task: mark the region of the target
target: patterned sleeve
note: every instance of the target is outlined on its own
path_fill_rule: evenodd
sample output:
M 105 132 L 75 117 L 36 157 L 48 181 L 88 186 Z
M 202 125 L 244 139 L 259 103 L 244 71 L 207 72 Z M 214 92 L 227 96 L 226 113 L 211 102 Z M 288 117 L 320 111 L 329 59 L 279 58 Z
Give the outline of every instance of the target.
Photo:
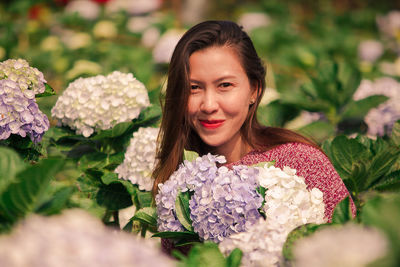
M 282 168 L 288 166 L 297 170 L 297 175 L 304 177 L 308 188 L 318 188 L 324 193 L 325 215 L 328 221 L 331 221 L 334 209 L 340 201 L 349 196 L 349 193 L 342 180 L 334 168 L 332 164 L 326 155 L 315 147 L 306 144 L 298 143 L 288 143 L 265 152 L 264 154 L 268 160 L 276 160 L 275 166 Z M 356 213 L 356 209 L 353 201 L 351 199 L 351 208 L 354 217 Z

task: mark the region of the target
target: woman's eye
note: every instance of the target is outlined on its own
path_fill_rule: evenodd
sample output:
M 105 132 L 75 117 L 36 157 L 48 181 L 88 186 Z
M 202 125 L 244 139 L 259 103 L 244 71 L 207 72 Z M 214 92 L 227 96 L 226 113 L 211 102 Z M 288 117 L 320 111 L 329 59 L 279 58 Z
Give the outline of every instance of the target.
M 225 83 L 221 83 L 220 86 L 225 88 L 228 87 L 232 86 L 232 84 L 228 82 L 223 82 Z
M 198 85 L 191 85 L 191 90 L 195 90 L 200 88 L 199 87 Z

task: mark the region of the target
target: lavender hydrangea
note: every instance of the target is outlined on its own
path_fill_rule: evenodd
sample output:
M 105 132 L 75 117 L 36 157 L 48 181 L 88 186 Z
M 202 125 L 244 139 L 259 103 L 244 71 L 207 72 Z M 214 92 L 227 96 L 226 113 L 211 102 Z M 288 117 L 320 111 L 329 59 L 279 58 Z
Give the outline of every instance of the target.
M 120 179 L 130 180 L 133 184 L 137 184 L 140 190 L 151 191 L 154 180 L 150 177 L 155 164 L 156 148 L 156 143 L 159 130 L 158 128 L 146 127 L 148 128 L 141 128 L 136 132 L 133 133 L 133 138 L 131 138 L 130 143 L 127 149 L 123 163 L 118 166 L 115 171 Z
M 19 267 L 27 266 L 34 267 L 50 266 L 67 267 L 71 266 L 80 267 L 95 266 L 99 267 L 118 266 L 158 266 L 169 267 L 176 266 L 175 261 L 163 254 L 154 240 L 142 238 L 122 232 L 114 231 L 107 227 L 98 219 L 83 210 L 73 209 L 66 210 L 60 215 L 45 217 L 34 215 L 28 218 L 15 228 L 11 234 L 0 236 L 0 266 Z
M 164 183 L 159 184 L 159 191 L 155 198 L 157 208 L 158 220 L 158 229 L 160 232 L 169 231 L 174 231 L 176 232 L 185 230 L 184 228 L 177 218 L 175 211 L 175 201 L 179 192 L 184 192 L 197 190 L 203 186 L 205 182 L 213 180 L 217 175 L 218 168 L 216 163 L 223 163 L 226 161 L 224 157 L 207 154 L 191 162 L 186 160 L 181 164 L 177 171 L 174 172 L 169 179 Z
M 225 167 L 220 167 L 217 171 L 217 175 L 212 179 L 207 179 L 200 188 L 196 188 L 194 194 L 189 202 L 194 231 L 197 232 L 202 239 L 212 241 L 218 243 L 231 234 L 245 231 L 258 220 L 261 216 L 258 210 L 262 206 L 263 198 L 257 191 L 257 180 L 258 170 L 255 168 L 250 168 L 246 166 L 235 166 L 232 171 Z
M 23 91 L 18 83 L 9 79 L 0 80 L 0 140 L 8 139 L 11 134 L 16 134 L 26 138 L 27 134 L 31 139 L 35 143 L 39 142 L 44 134 L 49 128 L 49 121 L 46 115 L 40 111 L 33 95 L 27 94 Z M 26 92 L 30 90 L 25 90 Z
M 389 99 L 377 107 L 370 110 L 367 114 L 364 119 L 368 127 L 368 134 L 372 136 L 382 136 L 385 134 L 389 134 L 395 122 L 400 119 L 400 105 L 398 104 L 400 100 L 400 83 L 393 79 L 388 77 L 385 77 L 374 80 L 376 81 L 364 80 L 362 81 L 359 87 L 353 96 L 354 100 L 359 100 L 372 95 L 384 95 L 390 98 Z
M 21 59 L 9 59 L 0 63 L 0 79 L 7 79 L 17 83 L 20 89 L 27 98 L 33 99 L 36 94 L 43 93 L 45 90 L 45 86 L 46 80 L 45 80 L 42 72 L 35 68 L 29 66 L 28 61 Z
M 221 163 L 225 162 L 225 158 L 209 154 L 198 158 L 194 162 L 185 161 L 175 173 L 170 178 L 165 184 L 159 184 L 159 192 L 156 198 L 158 217 L 159 231 L 184 231 L 183 227 L 177 218 L 175 211 L 175 200 L 179 192 L 193 191 L 193 195 L 189 201 L 190 213 L 193 229 L 199 236 L 203 240 L 210 240 L 218 243 L 231 234 L 244 231 L 258 220 L 261 216 L 258 210 L 262 205 L 263 200 L 261 195 L 256 191 L 257 185 L 257 169 L 244 166 L 236 166 L 233 170 L 229 170 L 225 167 L 217 168 L 217 163 Z
M 235 248 L 239 248 L 243 251 L 242 266 L 278 266 L 281 258 L 283 245 L 289 232 L 298 226 L 308 223 L 315 223 L 319 224 L 325 222 L 324 215 L 325 206 L 323 202 L 323 194 L 319 189 L 315 188 L 308 190 L 303 177 L 296 176 L 296 170 L 286 167 L 282 169 L 267 164 L 263 167 L 255 167 L 259 170 L 258 179 L 259 185 L 268 189 L 265 196 L 265 205 L 262 207 L 266 215 L 266 220 L 260 219 L 245 231 L 240 233 L 230 235 L 219 244 L 219 248 L 223 253 L 228 254 Z
M 139 81 L 130 73 L 127 74 L 116 71 L 107 76 L 99 75 L 94 77 L 84 78 L 80 78 L 69 84 L 69 85 L 57 101 L 51 112 L 53 117 L 55 117 L 61 125 L 66 125 L 75 130 L 77 134 L 81 134 L 88 138 L 94 131 L 110 129 L 118 123 L 129 121 L 138 117 L 141 111 L 150 105 L 147 91 L 144 85 Z

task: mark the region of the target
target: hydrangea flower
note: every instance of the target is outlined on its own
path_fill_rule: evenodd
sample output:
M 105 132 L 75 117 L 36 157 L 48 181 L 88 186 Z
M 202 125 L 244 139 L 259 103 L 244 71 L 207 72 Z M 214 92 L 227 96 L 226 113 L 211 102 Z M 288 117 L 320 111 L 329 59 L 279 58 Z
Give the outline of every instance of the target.
M 155 198 L 157 209 L 158 219 L 157 217 L 158 225 L 158 229 L 160 232 L 167 231 L 174 231 L 176 232 L 185 230 L 184 228 L 177 218 L 175 212 L 175 201 L 178 194 L 180 192 L 192 191 L 196 189 L 201 188 L 206 181 L 214 179 L 217 175 L 218 168 L 216 163 L 222 163 L 226 162 L 225 158 L 209 154 L 197 158 L 193 163 L 185 160 L 166 182 L 158 185 L 159 189 L 158 193 Z
M 0 63 L 0 79 L 7 79 L 17 83 L 20 89 L 27 98 L 32 99 L 38 94 L 45 92 L 45 85 L 46 81 L 44 78 L 43 73 L 36 68 L 30 67 L 27 61 L 22 59 L 9 59 Z
M 46 115 L 40 111 L 34 97 L 29 94 L 24 93 L 17 82 L 9 79 L 0 80 L 0 140 L 8 139 L 11 134 L 16 134 L 26 138 L 27 134 L 31 139 L 35 143 L 39 142 L 44 134 L 49 128 L 49 121 Z M 34 92 L 27 89 L 26 91 Z
M 327 266 L 342 266 L 346 267 L 359 266 L 366 266 L 385 255 L 388 250 L 388 243 L 386 238 L 381 232 L 374 228 L 367 228 L 363 226 L 354 224 L 347 224 L 341 227 L 328 227 L 320 230 L 315 233 L 296 242 L 293 249 L 294 259 L 294 266 L 302 267 Z
M 142 109 L 146 108 L 150 105 L 146 87 L 130 73 L 127 74 L 115 71 L 107 76 L 100 75 L 87 78 L 80 78 L 69 84 L 69 85 L 57 101 L 51 112 L 53 117 L 59 120 L 59 124 L 66 125 L 75 130 L 77 134 L 81 134 L 88 138 L 94 131 L 110 129 L 118 123 L 129 121 L 138 117 Z
M 148 128 L 141 128 L 136 132 L 133 133 L 133 138 L 131 138 L 130 143 L 127 149 L 123 163 L 118 166 L 115 171 L 120 179 L 130 180 L 133 184 L 137 184 L 140 190 L 151 191 L 154 180 L 150 177 L 155 164 L 156 148 L 156 143 L 159 130 L 158 128 L 146 127 Z
M 259 185 L 267 189 L 263 209 L 266 215 L 266 220 L 260 219 L 254 224 L 247 231 L 231 235 L 222 241 L 219 246 L 222 252 L 228 254 L 237 247 L 243 251 L 242 266 L 277 266 L 281 258 L 282 248 L 289 232 L 298 226 L 308 223 L 315 223 L 320 224 L 325 222 L 324 217 L 325 206 L 323 202 L 323 194 L 319 189 L 315 188 L 307 190 L 304 178 L 296 175 L 296 170 L 288 167 L 281 169 L 266 164 L 264 167 L 256 167 L 259 171 L 258 179 Z
M 324 222 L 324 206 L 322 192 L 318 189 L 307 190 L 304 178 L 296 175 L 296 170 L 286 167 L 282 170 L 267 164 L 263 167 L 235 166 L 230 170 L 224 166 L 218 168 L 216 163 L 225 163 L 225 157 L 218 157 L 208 154 L 191 162 L 185 161 L 164 184 L 159 184 L 159 192 L 156 198 L 159 231 L 184 231 L 183 227 L 177 218 L 175 210 L 175 201 L 179 192 L 193 191 L 192 196 L 189 201 L 190 215 L 194 232 L 198 233 L 201 240 L 210 240 L 217 243 L 228 239 L 238 233 L 251 232 L 252 226 L 258 223 L 261 215 L 258 209 L 262 208 L 267 217 L 266 224 L 270 225 L 273 229 L 286 235 L 294 228 L 299 225 L 311 222 L 320 223 Z M 265 200 L 257 190 L 259 186 L 267 189 Z M 278 244 L 281 250 L 285 238 Z M 264 199 L 266 203 L 262 206 Z
M 117 266 L 158 266 L 169 267 L 176 266 L 175 262 L 161 252 L 155 241 L 128 234 L 124 232 L 116 232 L 105 226 L 102 222 L 85 211 L 77 209 L 63 211 L 63 214 L 46 217 L 34 215 L 24 221 L 9 235 L 0 236 L 0 266 L 11 266 L 15 267 L 24 266 L 38 267 L 47 266 L 56 266 L 63 267 L 72 266 L 79 267 L 96 266 L 100 267 Z
M 250 13 L 245 13 L 240 16 L 238 20 L 238 24 L 242 26 L 243 26 L 244 30 L 248 32 L 250 32 L 255 29 L 260 27 L 264 27 L 268 26 L 271 22 L 271 21 L 270 17 L 266 14 L 262 12 L 248 12 Z
M 160 38 L 156 44 L 154 48 L 152 53 L 153 55 L 153 60 L 157 63 L 161 64 L 165 63 L 169 63 L 176 45 L 179 41 L 183 34 L 182 30 L 172 29 L 164 33 Z
M 212 179 L 208 179 L 204 181 L 202 187 L 194 189 L 194 194 L 189 202 L 191 213 L 192 224 L 195 232 L 197 232 L 202 239 L 212 241 L 218 243 L 231 234 L 245 231 L 261 217 L 258 209 L 262 207 L 263 197 L 256 191 L 257 187 L 257 178 L 258 170 L 254 168 L 250 168 L 246 166 L 235 166 L 232 171 L 225 167 L 218 168 L 216 176 Z
M 384 48 L 382 43 L 378 41 L 374 40 L 366 40 L 362 42 L 361 42 L 358 47 L 358 52 L 359 58 L 363 61 L 371 62 L 372 63 L 376 61 L 376 60 L 380 58 L 384 51 Z
M 382 136 L 387 133 L 390 133 L 395 122 L 400 119 L 400 105 L 398 104 L 400 101 L 400 83 L 393 79 L 388 77 L 384 77 L 373 81 L 367 80 L 363 80 L 353 96 L 354 100 L 359 100 L 372 95 L 384 95 L 390 98 L 389 99 L 377 107 L 370 110 L 367 114 L 364 119 L 368 127 L 368 134 L 372 136 Z

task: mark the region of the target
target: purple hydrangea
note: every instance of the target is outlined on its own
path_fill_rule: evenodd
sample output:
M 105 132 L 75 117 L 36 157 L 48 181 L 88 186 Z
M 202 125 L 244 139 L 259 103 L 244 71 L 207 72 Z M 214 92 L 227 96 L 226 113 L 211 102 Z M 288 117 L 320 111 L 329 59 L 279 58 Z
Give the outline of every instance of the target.
M 201 239 L 219 242 L 231 234 L 244 231 L 261 217 L 258 211 L 262 204 L 263 199 L 261 195 L 256 192 L 258 170 L 255 168 L 250 168 L 246 166 L 236 166 L 233 170 L 229 170 L 225 167 L 218 168 L 217 163 L 225 163 L 225 158 L 209 154 L 197 158 L 194 162 L 185 161 L 173 175 L 163 184 L 159 184 L 159 192 L 156 199 L 158 218 L 158 231 L 183 231 L 184 228 L 177 218 L 175 210 L 175 201 L 179 192 L 193 191 L 193 195 L 189 203 L 191 213 L 190 215 L 194 231 L 198 233 Z
M 194 194 L 189 202 L 194 231 L 198 233 L 201 238 L 205 240 L 209 240 L 218 243 L 231 234 L 245 231 L 258 220 L 261 216 L 258 210 L 262 206 L 263 198 L 256 190 L 258 182 L 257 181 L 258 169 L 245 166 L 235 166 L 233 170 L 223 167 L 219 168 L 216 176 L 212 179 L 206 180 L 202 186 L 194 191 Z
M 34 97 L 32 98 L 27 97 L 21 89 L 18 83 L 8 79 L 0 80 L 0 140 L 7 139 L 12 134 L 16 134 L 24 137 L 28 135 L 34 143 L 39 142 L 44 134 L 49 128 L 49 121 L 46 115 L 40 111 Z

